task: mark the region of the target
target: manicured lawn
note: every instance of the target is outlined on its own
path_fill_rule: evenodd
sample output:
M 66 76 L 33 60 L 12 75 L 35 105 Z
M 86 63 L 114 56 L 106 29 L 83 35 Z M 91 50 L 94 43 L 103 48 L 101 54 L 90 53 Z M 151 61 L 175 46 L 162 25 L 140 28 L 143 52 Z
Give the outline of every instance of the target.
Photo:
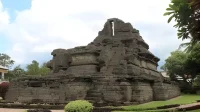
M 170 100 L 164 101 L 154 101 L 147 103 L 138 105 L 126 106 L 122 106 L 122 108 L 124 108 L 126 110 L 137 110 L 151 108 L 155 108 L 159 106 L 161 106 L 173 104 L 188 104 L 196 102 L 196 100 L 200 100 L 200 95 L 182 95 L 178 97 Z

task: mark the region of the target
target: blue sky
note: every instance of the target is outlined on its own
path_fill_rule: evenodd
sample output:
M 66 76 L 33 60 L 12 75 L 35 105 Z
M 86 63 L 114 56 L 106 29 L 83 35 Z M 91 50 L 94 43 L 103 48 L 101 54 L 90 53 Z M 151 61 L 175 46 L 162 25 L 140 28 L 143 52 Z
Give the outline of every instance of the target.
M 31 8 L 31 0 L 1 0 L 2 3 L 4 8 L 8 11 L 10 18 L 10 20 L 11 22 L 15 20 L 16 15 L 16 11 L 20 11 Z
M 7 11 L 10 18 L 9 17 L 11 23 L 12 22 L 14 21 L 16 17 L 16 13 L 17 11 L 21 11 L 27 9 L 29 9 L 31 6 L 31 0 L 0 0 L 4 8 Z M 6 52 L 6 50 L 10 49 L 11 43 L 9 39 L 2 33 L 0 33 L 0 52 Z
M 45 62 L 51 59 L 53 57 L 50 54 L 53 49 L 59 48 L 63 48 L 68 49 L 77 46 L 81 46 L 86 45 L 92 41 L 96 37 L 98 33 L 102 28 L 107 19 L 115 17 L 121 19 L 126 22 L 130 22 L 136 29 L 140 30 L 140 33 L 144 40 L 148 43 L 150 47 L 150 51 L 152 52 L 162 60 L 159 63 L 160 67 L 164 62 L 164 61 L 170 54 L 170 52 L 176 50 L 182 41 L 177 39 L 176 34 L 176 30 L 173 26 L 173 23 L 168 25 L 167 21 L 168 17 L 164 17 L 163 14 L 166 8 L 170 2 L 170 0 L 157 0 L 145 1 L 146 3 L 144 5 L 143 1 L 133 0 L 127 0 L 126 2 L 122 2 L 122 0 L 96 0 L 98 1 L 90 0 L 86 0 L 82 1 L 78 0 L 0 0 L 0 52 L 9 54 L 16 62 L 15 65 L 19 64 L 23 66 L 29 63 L 33 60 L 37 60 L 41 63 Z

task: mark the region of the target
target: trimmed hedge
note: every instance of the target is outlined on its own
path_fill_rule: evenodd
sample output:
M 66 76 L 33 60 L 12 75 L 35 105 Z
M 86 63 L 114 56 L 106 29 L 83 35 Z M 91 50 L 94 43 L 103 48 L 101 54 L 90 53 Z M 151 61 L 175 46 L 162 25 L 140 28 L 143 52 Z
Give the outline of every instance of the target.
M 64 109 L 65 111 L 66 112 L 92 112 L 93 108 L 93 105 L 89 102 L 85 100 L 75 100 L 77 101 L 72 101 L 67 104 Z

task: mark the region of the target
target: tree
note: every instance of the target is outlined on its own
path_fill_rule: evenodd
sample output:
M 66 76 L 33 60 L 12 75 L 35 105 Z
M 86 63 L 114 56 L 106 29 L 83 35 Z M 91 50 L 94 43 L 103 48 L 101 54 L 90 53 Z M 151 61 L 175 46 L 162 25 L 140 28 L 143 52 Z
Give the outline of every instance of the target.
M 40 75 L 47 75 L 50 71 L 50 69 L 46 67 L 46 64 L 48 63 L 43 63 L 41 67 L 40 68 Z
M 29 64 L 26 66 L 27 70 L 24 70 L 20 65 L 16 66 L 13 70 L 11 70 L 5 75 L 5 79 L 7 80 L 11 80 L 15 78 L 17 78 L 21 76 L 30 75 L 35 75 L 40 76 L 47 75 L 50 71 L 50 69 L 46 67 L 46 63 L 43 63 L 40 67 L 39 64 L 37 61 L 33 60 L 31 64 Z
M 164 16 L 171 15 L 168 20 L 168 24 L 172 19 L 175 19 L 176 23 L 174 26 L 176 28 L 178 28 L 178 34 L 177 32 L 178 38 L 186 39 L 190 39 L 190 46 L 192 46 L 199 42 L 200 40 L 200 4 L 199 0 L 171 0 L 171 4 L 168 5 L 170 6 L 166 9 L 167 11 L 168 12 L 164 13 Z
M 26 72 L 23 68 L 22 69 L 20 65 L 16 66 L 13 70 L 11 70 L 5 75 L 5 79 L 10 80 L 14 78 L 16 78 L 26 74 Z
M 9 68 L 13 65 L 15 61 L 10 59 L 12 58 L 6 54 L 2 53 L 0 53 L 0 65 L 4 66 L 5 67 Z
M 178 49 L 180 50 L 182 48 L 186 48 L 184 50 L 184 52 L 189 53 L 190 53 L 196 43 L 191 42 L 188 42 L 184 43 L 180 44 L 180 45 Z
M 188 0 L 191 2 L 191 6 L 196 10 L 200 9 L 200 1 L 198 0 Z
M 193 80 L 195 78 L 197 74 L 200 74 L 200 44 L 196 44 L 188 55 L 188 57 L 185 64 L 185 69 L 187 73 L 187 74 L 191 74 Z
M 19 65 L 15 67 L 12 71 L 14 75 L 14 76 L 18 77 L 25 74 L 25 70 L 23 68 L 22 69 L 20 65 Z
M 30 75 L 39 75 L 40 72 L 39 67 L 39 63 L 37 61 L 33 60 L 31 64 L 27 65 L 27 74 Z
M 178 51 L 171 52 L 171 56 L 170 56 L 165 60 L 166 62 L 163 66 L 169 75 L 171 79 L 171 80 L 176 81 L 180 84 L 180 88 L 182 92 L 187 93 L 192 93 L 194 92 L 192 87 L 192 83 L 190 75 L 185 68 L 186 66 L 185 67 L 188 57 L 188 53 L 182 52 L 184 51 L 180 51 L 176 50 Z M 178 80 L 177 81 L 177 76 L 179 76 L 183 79 L 182 81 Z
M 27 65 L 27 74 L 30 75 L 47 75 L 50 71 L 50 69 L 46 67 L 46 63 L 43 63 L 40 67 L 39 64 L 37 61 L 33 60 L 31 64 Z
M 173 51 L 175 52 L 171 52 L 171 56 L 169 56 L 165 61 L 167 62 L 161 67 L 165 69 L 166 69 L 171 79 L 171 80 L 175 80 L 176 82 L 177 78 L 176 80 L 176 75 L 178 75 L 184 78 L 184 80 L 185 82 L 186 80 L 184 77 L 185 71 L 185 69 L 184 68 L 187 57 L 187 54 L 181 51 Z
M 165 68 L 170 76 L 170 77 L 172 80 L 176 80 L 175 74 L 176 75 L 178 75 L 182 77 L 183 78 L 183 82 L 180 82 L 180 85 L 182 92 L 187 92 L 191 93 L 194 92 L 194 88 L 191 86 L 197 86 L 197 84 L 200 88 L 200 76 L 199 78 L 200 72 L 200 43 L 196 43 L 191 49 L 192 50 L 188 53 L 181 51 L 175 51 L 171 53 L 171 56 L 170 56 L 165 60 L 166 62 L 163 66 L 162 68 Z

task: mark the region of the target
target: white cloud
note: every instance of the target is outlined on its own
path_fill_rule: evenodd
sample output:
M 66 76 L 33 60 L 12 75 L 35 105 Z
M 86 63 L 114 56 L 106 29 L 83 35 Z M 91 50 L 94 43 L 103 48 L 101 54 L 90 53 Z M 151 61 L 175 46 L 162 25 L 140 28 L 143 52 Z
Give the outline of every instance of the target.
M 172 26 L 167 23 L 167 17 L 163 17 L 163 13 L 170 2 L 170 0 L 128 0 L 124 1 L 120 0 L 57 0 L 32 0 L 32 4 L 30 9 L 23 10 L 18 12 L 15 21 L 9 24 L 5 28 L 5 34 L 14 42 L 12 49 L 8 51 L 11 56 L 16 59 L 17 64 L 25 64 L 31 62 L 35 57 L 35 55 L 40 55 L 40 53 L 50 53 L 53 49 L 60 48 L 68 48 L 77 46 L 86 45 L 94 39 L 97 35 L 99 30 L 103 29 L 104 22 L 106 22 L 106 19 L 116 17 L 132 24 L 135 28 L 140 30 L 141 34 L 146 42 L 150 45 L 150 50 L 158 54 L 162 57 L 169 54 L 172 50 L 176 49 L 181 41 L 177 39 L 176 34 L 176 30 Z M 17 49 L 15 48 L 17 43 Z M 157 53 L 155 52 L 163 52 L 161 53 Z
M 0 1 L 0 32 L 5 26 L 5 25 L 9 23 L 9 17 L 8 13 L 4 8 L 2 4 L 1 0 Z

